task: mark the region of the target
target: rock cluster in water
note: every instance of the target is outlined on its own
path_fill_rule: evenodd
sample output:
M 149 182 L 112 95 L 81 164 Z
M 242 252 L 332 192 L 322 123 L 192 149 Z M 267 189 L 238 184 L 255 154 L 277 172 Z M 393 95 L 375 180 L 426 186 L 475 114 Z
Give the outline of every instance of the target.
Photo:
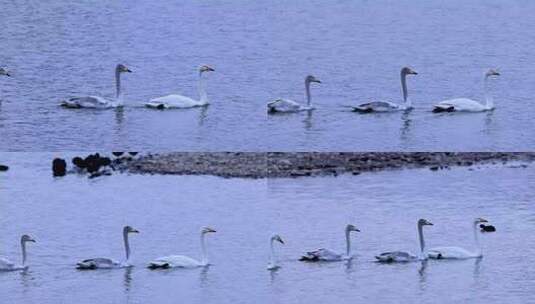
M 69 171 L 66 170 L 67 165 L 64 159 L 59 158 L 53 159 L 53 176 L 63 176 L 68 173 L 87 174 L 89 178 L 93 178 L 105 175 L 111 175 L 113 171 L 120 169 L 124 166 L 125 163 L 133 159 L 133 156 L 137 155 L 137 152 L 130 152 L 126 153 L 122 152 L 112 152 L 113 158 L 102 156 L 98 153 L 90 154 L 84 157 L 78 156 L 72 158 L 71 162 L 73 166 L 73 169 Z

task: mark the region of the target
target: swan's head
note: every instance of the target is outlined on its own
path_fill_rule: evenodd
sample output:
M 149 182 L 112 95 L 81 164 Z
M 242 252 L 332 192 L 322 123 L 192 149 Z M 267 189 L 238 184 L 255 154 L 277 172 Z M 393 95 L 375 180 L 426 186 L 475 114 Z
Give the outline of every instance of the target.
M 432 225 L 434 224 L 425 219 L 420 219 L 418 222 L 418 226 L 421 226 Z
M 401 74 L 404 75 L 418 75 L 418 73 L 409 67 L 403 67 L 401 70 Z
M 28 235 L 27 236 L 26 234 L 22 236 L 21 239 L 21 243 L 31 242 L 35 243 L 36 242 L 33 238 Z
M 116 71 L 120 73 L 131 73 L 132 71 L 126 66 L 122 64 L 118 64 L 116 68 Z
M 360 232 L 360 230 L 353 225 L 352 224 L 348 224 L 346 227 L 346 232 L 352 232 L 350 231 Z
M 474 220 L 474 224 L 477 225 L 483 223 L 488 223 L 488 220 L 487 220 L 483 218 L 477 218 L 475 219 Z
M 321 81 L 314 76 L 313 75 L 309 75 L 305 78 L 305 82 L 308 83 L 314 82 L 317 83 L 321 83 Z
M 123 228 L 123 232 L 127 234 L 128 233 L 139 233 L 139 231 L 130 226 L 126 226 Z
M 204 234 L 211 233 L 215 233 L 216 231 L 216 230 L 209 227 L 204 227 L 203 229 L 202 227 L 201 233 Z
M 199 71 L 201 74 L 205 72 L 212 72 L 216 70 L 211 67 L 207 65 L 202 65 L 199 69 Z
M 490 68 L 492 69 L 490 69 L 485 73 L 485 77 L 498 76 L 500 76 L 500 74 L 497 70 Z
M 7 77 L 11 77 L 11 76 L 8 70 L 7 69 L 7 68 L 0 67 L 0 75 L 7 76 Z
M 272 236 L 271 240 L 272 242 L 275 241 L 280 242 L 278 243 L 284 244 L 284 242 L 281 237 L 282 236 L 280 236 L 277 234 L 276 234 Z

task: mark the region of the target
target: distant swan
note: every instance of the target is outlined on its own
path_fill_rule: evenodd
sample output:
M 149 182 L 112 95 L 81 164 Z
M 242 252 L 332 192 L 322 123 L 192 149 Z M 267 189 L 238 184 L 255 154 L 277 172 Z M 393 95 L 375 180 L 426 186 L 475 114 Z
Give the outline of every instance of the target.
M 417 224 L 420 246 L 420 255 L 418 256 L 412 254 L 412 253 L 404 251 L 396 251 L 382 253 L 375 258 L 380 262 L 388 262 L 386 263 L 395 262 L 408 262 L 426 259 L 426 256 L 424 255 L 425 245 L 423 234 L 423 226 L 429 225 L 433 225 L 432 223 L 424 219 L 420 219 Z
M 194 268 L 208 266 L 209 263 L 206 251 L 205 240 L 205 235 L 208 233 L 214 233 L 217 231 L 211 228 L 206 227 L 201 230 L 201 260 L 196 260 L 192 258 L 182 255 L 173 255 L 169 256 L 161 257 L 149 262 L 148 268 L 153 269 L 162 268 L 164 269 L 177 267 L 184 268 Z
M 180 109 L 198 107 L 207 106 L 209 103 L 208 97 L 205 88 L 205 81 L 203 77 L 203 73 L 208 72 L 215 71 L 214 69 L 206 65 L 204 65 L 199 68 L 199 80 L 198 87 L 200 98 L 197 100 L 185 96 L 174 94 L 164 96 L 152 99 L 144 105 L 149 108 L 160 109 Z
M 8 70 L 6 69 L 8 68 L 0 67 L 0 76 L 4 76 L 11 77 L 11 76 Z M 1 95 L 0 97 L 1 98 Z M 1 100 L 0 101 L 1 103 Z
M 387 112 L 408 110 L 412 109 L 412 103 L 408 96 L 408 92 L 406 82 L 406 75 L 417 75 L 417 72 L 408 67 L 403 67 L 400 73 L 402 89 L 403 97 L 403 103 L 397 104 L 392 102 L 384 101 L 374 101 L 367 103 L 361 104 L 357 106 L 350 106 L 354 112 L 364 113 L 381 112 Z
M 476 247 L 476 251 L 470 251 L 460 247 L 436 247 L 429 249 L 428 254 L 429 258 L 436 259 L 463 259 L 478 258 L 483 256 L 481 247 L 479 243 L 478 232 L 479 234 L 478 228 L 479 224 L 489 222 L 485 219 L 481 218 L 476 218 L 473 223 L 473 228 L 474 242 Z
M 97 96 L 87 96 L 70 98 L 70 99 L 62 101 L 60 105 L 67 108 L 82 108 L 105 109 L 119 107 L 123 107 L 123 100 L 121 90 L 121 83 L 120 79 L 121 73 L 131 73 L 131 70 L 122 64 L 117 64 L 115 71 L 116 93 L 115 99 L 107 99 L 103 97 Z
M 292 100 L 286 99 L 277 99 L 267 104 L 268 113 L 287 113 L 305 111 L 313 110 L 314 108 L 311 104 L 310 83 L 314 82 L 317 83 L 321 83 L 321 81 L 311 75 L 310 75 L 305 78 L 305 89 L 306 105 L 302 105 Z
M 322 248 L 314 251 L 308 252 L 299 259 L 301 261 L 308 261 L 312 262 L 321 261 L 339 261 L 344 260 L 351 259 L 351 255 L 350 232 L 352 231 L 359 232 L 361 231 L 354 226 L 350 224 L 346 226 L 345 230 L 346 250 L 345 255 L 328 249 Z
M 11 76 L 8 70 L 6 70 L 8 69 L 4 67 L 0 67 L 0 76 L 4 76 L 11 77 Z
M 27 256 L 26 249 L 26 243 L 29 242 L 33 242 L 35 243 L 36 241 L 28 235 L 23 235 L 21 238 L 22 259 L 22 263 L 21 265 L 17 265 L 9 260 L 5 258 L 0 258 L 0 271 L 10 271 L 25 270 L 29 267 L 26 263 Z
M 277 261 L 274 249 L 274 242 L 276 241 L 282 244 L 284 244 L 284 242 L 280 236 L 276 234 L 270 238 L 270 258 L 267 267 L 268 270 L 276 270 L 280 268 L 280 267 L 277 263 Z
M 102 269 L 123 268 L 131 266 L 129 262 L 130 254 L 130 249 L 128 235 L 130 233 L 139 233 L 139 231 L 129 226 L 125 226 L 123 229 L 123 239 L 125 248 L 126 256 L 126 260 L 123 262 L 119 262 L 115 260 L 108 258 L 99 258 L 87 259 L 77 263 L 77 269 L 85 270 Z
M 442 101 L 435 105 L 433 111 L 434 113 L 445 112 L 478 112 L 489 111 L 494 109 L 494 104 L 493 99 L 489 91 L 489 77 L 494 76 L 498 76 L 501 74 L 493 69 L 489 69 L 484 75 L 484 82 L 485 104 L 482 104 L 474 100 L 466 98 L 459 98 Z

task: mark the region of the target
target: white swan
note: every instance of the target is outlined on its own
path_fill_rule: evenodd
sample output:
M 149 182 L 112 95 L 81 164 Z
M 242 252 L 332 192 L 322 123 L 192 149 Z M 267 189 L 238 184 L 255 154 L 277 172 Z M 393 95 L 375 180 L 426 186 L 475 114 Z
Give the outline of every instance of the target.
M 409 252 L 403 251 L 396 251 L 382 253 L 375 258 L 380 262 L 385 262 L 389 263 L 394 262 L 408 262 L 422 260 L 427 258 L 424 253 L 425 248 L 425 244 L 423 234 L 423 226 L 429 225 L 433 225 L 432 223 L 424 219 L 420 219 L 417 223 L 418 233 L 420 245 L 420 254 L 421 255 L 417 256 Z
M 306 105 L 302 105 L 292 100 L 286 99 L 277 99 L 267 104 L 268 113 L 287 113 L 313 110 L 315 108 L 311 104 L 310 83 L 314 82 L 317 83 L 321 83 L 321 81 L 309 74 L 305 79 L 305 89 Z
M 401 111 L 408 110 L 412 109 L 412 103 L 408 95 L 408 91 L 406 83 L 406 75 L 417 75 L 417 72 L 408 67 L 403 67 L 400 73 L 402 89 L 403 97 L 403 103 L 397 104 L 392 102 L 384 101 L 374 101 L 367 103 L 361 104 L 357 106 L 350 106 L 354 112 L 364 113 L 383 112 Z
M 206 65 L 204 65 L 199 68 L 199 80 L 198 87 L 200 98 L 197 100 L 185 96 L 174 94 L 164 96 L 152 99 L 144 105 L 149 108 L 160 109 L 183 109 L 187 108 L 200 107 L 209 105 L 209 100 L 205 88 L 205 81 L 203 75 L 206 72 L 211 72 L 216 70 Z
M 270 239 L 270 256 L 269 261 L 267 267 L 268 270 L 276 270 L 280 268 L 281 267 L 277 264 L 277 260 L 274 249 L 274 242 L 276 241 L 282 244 L 284 244 L 284 242 L 281 237 L 277 234 L 274 234 Z
M 29 267 L 26 263 L 27 258 L 26 247 L 26 243 L 29 242 L 33 242 L 35 243 L 36 241 L 28 235 L 23 235 L 21 238 L 22 260 L 22 264 L 18 265 L 5 258 L 0 258 L 0 271 L 10 271 L 25 270 Z
M 130 263 L 130 250 L 128 234 L 131 233 L 139 233 L 139 231 L 135 229 L 130 226 L 125 226 L 123 229 L 123 238 L 126 256 L 126 260 L 123 262 L 119 262 L 115 260 L 108 258 L 97 258 L 87 259 L 77 263 L 77 269 L 85 270 L 102 269 L 123 268 L 132 266 Z
M 482 223 L 487 223 L 488 221 L 482 218 L 476 218 L 473 223 L 473 228 L 474 242 L 476 247 L 476 251 L 470 251 L 460 247 L 450 247 L 446 246 L 442 247 L 435 247 L 428 250 L 428 257 L 434 259 L 462 259 L 479 258 L 483 256 L 481 247 L 479 243 L 478 232 L 478 225 Z
M 314 251 L 308 252 L 299 259 L 301 261 L 308 261 L 312 262 L 321 261 L 336 261 L 347 260 L 352 258 L 351 254 L 350 231 L 361 232 L 355 226 L 350 224 L 346 226 L 345 230 L 346 250 L 345 255 L 329 249 L 322 248 Z
M 489 69 L 484 75 L 484 81 L 485 104 L 482 104 L 474 100 L 466 98 L 459 98 L 442 101 L 435 105 L 433 111 L 434 113 L 445 112 L 478 112 L 489 111 L 494 109 L 494 105 L 493 98 L 489 91 L 489 77 L 494 76 L 498 76 L 501 74 L 493 69 Z
M 61 101 L 61 106 L 68 108 L 84 108 L 103 109 L 114 108 L 123 106 L 123 101 L 121 89 L 121 83 L 120 79 L 121 73 L 131 73 L 132 71 L 123 64 L 117 64 L 115 71 L 116 93 L 115 99 L 109 99 L 99 96 L 90 96 L 76 97 Z
M 163 268 L 163 269 L 179 267 L 180 268 L 194 268 L 208 266 L 209 263 L 206 251 L 205 240 L 205 235 L 208 233 L 214 233 L 217 231 L 208 227 L 206 227 L 201 230 L 200 244 L 201 242 L 201 260 L 197 260 L 187 256 L 181 255 L 175 255 L 160 257 L 150 262 L 149 263 L 148 268 L 153 269 Z

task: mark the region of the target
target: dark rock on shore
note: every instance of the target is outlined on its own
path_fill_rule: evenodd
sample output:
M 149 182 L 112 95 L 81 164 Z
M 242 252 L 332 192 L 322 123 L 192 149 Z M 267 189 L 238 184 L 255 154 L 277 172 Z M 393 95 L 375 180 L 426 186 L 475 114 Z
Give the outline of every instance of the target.
M 65 160 L 60 158 L 55 158 L 52 163 L 53 176 L 56 177 L 66 176 L 66 169 L 67 165 Z

